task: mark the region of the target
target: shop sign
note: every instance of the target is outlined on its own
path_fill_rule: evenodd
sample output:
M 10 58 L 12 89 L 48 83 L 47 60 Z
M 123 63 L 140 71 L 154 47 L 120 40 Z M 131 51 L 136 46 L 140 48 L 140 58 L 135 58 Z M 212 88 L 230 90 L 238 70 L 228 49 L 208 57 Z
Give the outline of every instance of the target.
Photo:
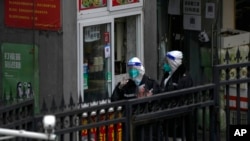
M 112 0 L 112 6 L 117 6 L 129 4 L 134 3 L 139 3 L 140 0 Z
M 79 10 L 83 10 L 90 9 L 98 8 L 107 6 L 107 0 L 79 0 Z
M 60 7 L 60 0 L 5 0 L 4 5 L 5 11 L 5 22 L 6 26 L 20 28 L 36 29 L 45 30 L 58 30 L 61 28 Z
M 14 100 L 15 101 L 19 101 L 28 98 L 34 98 L 36 102 L 35 103 L 36 108 L 34 108 L 38 111 L 39 110 L 38 106 L 39 96 L 38 91 L 39 93 L 38 86 L 39 79 L 38 64 L 38 50 L 37 46 L 33 45 L 20 44 L 4 43 L 1 46 L 1 58 L 0 58 L 2 66 L 2 72 L 1 81 L 2 87 L 3 89 L 1 93 L 6 95 L 4 97 L 6 101 Z

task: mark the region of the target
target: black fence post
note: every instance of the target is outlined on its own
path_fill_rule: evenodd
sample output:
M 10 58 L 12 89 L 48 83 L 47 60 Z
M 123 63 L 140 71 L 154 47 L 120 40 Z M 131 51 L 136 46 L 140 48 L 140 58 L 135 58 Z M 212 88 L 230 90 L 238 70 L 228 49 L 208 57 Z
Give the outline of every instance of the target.
M 126 114 L 125 112 L 126 116 L 126 123 L 125 128 L 127 135 L 125 135 L 125 139 L 126 137 L 125 141 L 133 141 L 133 129 L 134 127 L 132 125 L 132 121 L 131 121 L 133 117 L 131 116 L 133 116 L 132 113 L 132 105 L 128 102 L 127 101 L 126 108 L 126 112 L 125 110 Z
M 214 74 L 213 77 L 213 81 L 215 85 L 214 88 L 214 96 L 215 104 L 212 109 L 213 110 L 209 109 L 211 110 L 210 123 L 211 123 L 210 125 L 213 132 L 213 130 L 215 131 L 210 134 L 213 134 L 214 132 L 214 135 L 211 135 L 211 139 L 214 141 L 220 141 L 220 117 L 219 119 L 220 115 L 220 109 L 219 111 L 220 106 L 219 101 L 220 103 L 220 82 L 219 84 L 220 80 L 220 70 L 216 67 L 218 66 L 214 66 L 213 69 Z M 212 116 L 213 115 L 215 116 Z

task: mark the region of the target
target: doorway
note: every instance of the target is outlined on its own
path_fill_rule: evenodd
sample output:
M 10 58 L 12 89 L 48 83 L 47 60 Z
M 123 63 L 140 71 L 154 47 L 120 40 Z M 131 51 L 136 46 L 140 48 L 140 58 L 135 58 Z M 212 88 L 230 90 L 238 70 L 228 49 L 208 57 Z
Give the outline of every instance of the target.
M 115 38 L 114 40 L 115 66 L 115 83 L 117 83 L 124 79 L 128 78 L 127 74 L 126 73 L 126 62 L 131 58 L 136 56 L 140 58 L 143 58 L 140 55 L 141 48 L 140 43 L 141 41 L 140 28 L 138 23 L 140 23 L 139 16 L 137 15 L 133 15 L 135 16 L 130 16 L 118 18 L 115 18 L 114 23 L 114 34 Z
M 83 26 L 82 29 L 82 33 L 83 37 L 81 50 L 82 58 L 82 66 L 81 70 L 82 74 L 79 75 L 83 77 L 82 79 L 82 85 L 84 102 L 88 102 L 99 101 L 104 99 L 108 99 L 111 94 L 112 80 L 112 61 L 111 50 L 112 50 L 110 42 L 111 32 L 111 23 L 102 23 L 95 25 Z
M 139 57 L 143 62 L 142 31 L 142 20 L 140 14 L 134 15 L 118 17 L 105 17 L 87 21 L 79 21 L 79 37 L 78 39 L 79 43 L 78 54 L 79 58 L 78 67 L 79 65 L 78 72 L 78 88 L 81 96 L 84 102 L 100 101 L 105 99 L 109 99 L 116 84 L 125 78 L 128 78 L 126 71 L 126 63 L 130 58 L 135 56 Z

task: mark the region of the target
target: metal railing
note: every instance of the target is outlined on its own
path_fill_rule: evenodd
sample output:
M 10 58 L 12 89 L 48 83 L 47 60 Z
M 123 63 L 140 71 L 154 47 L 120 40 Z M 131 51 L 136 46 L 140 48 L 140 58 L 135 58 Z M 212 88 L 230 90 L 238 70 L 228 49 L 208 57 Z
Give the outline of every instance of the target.
M 83 103 L 79 97 L 79 101 L 73 101 L 72 96 L 69 100 L 70 105 L 65 106 L 63 96 L 61 101 L 63 101 L 60 106 L 55 106 L 53 103 L 51 108 L 46 108 L 46 102 L 43 104 L 46 110 L 42 110 L 41 115 L 34 115 L 34 100 L 23 101 L 12 106 L 1 106 L 0 111 L 0 127 L 8 128 L 27 129 L 39 132 L 43 132 L 42 119 L 43 115 L 53 113 L 56 117 L 56 125 L 55 132 L 59 140 L 91 140 L 92 137 L 96 140 L 126 141 L 145 140 L 149 141 L 154 140 L 167 140 L 171 138 L 174 140 L 180 138 L 193 141 L 198 140 L 202 140 L 217 141 L 221 140 L 222 126 L 222 122 L 226 121 L 225 125 L 226 139 L 229 140 L 229 125 L 234 124 L 249 124 L 250 117 L 249 108 L 250 106 L 248 97 L 250 96 L 249 91 L 250 74 L 242 75 L 243 69 L 249 71 L 250 63 L 240 63 L 236 64 L 216 65 L 214 68 L 214 82 L 210 84 L 202 85 L 186 89 L 163 93 L 144 98 L 119 101 L 110 103 L 108 100 L 98 101 L 93 107 L 92 103 Z M 225 111 L 225 119 L 220 117 L 221 111 Z M 241 107 L 243 102 L 245 102 L 245 107 Z M 246 101 L 242 101 L 243 95 Z M 53 109 L 53 107 L 61 107 L 57 109 Z M 221 104 L 222 100 L 225 104 Z
M 82 140 L 86 139 L 119 141 L 146 140 L 161 140 L 164 138 L 168 137 L 168 126 L 169 122 L 176 118 L 180 118 L 183 124 L 177 123 L 175 124 L 180 127 L 192 129 L 188 133 L 193 135 L 192 140 L 198 140 L 201 138 L 208 138 L 211 140 L 215 140 L 216 130 L 214 126 L 217 119 L 215 119 L 216 109 L 215 103 L 216 93 L 214 84 L 209 84 L 207 85 L 199 86 L 177 91 L 162 93 L 145 98 L 119 101 L 110 103 L 108 102 L 102 102 L 98 103 L 94 106 L 86 106 L 86 103 L 74 104 L 74 107 L 69 106 L 54 113 L 57 120 L 57 125 L 55 131 L 59 140 Z M 191 124 L 189 122 L 194 121 L 193 117 L 197 119 L 198 112 L 204 112 L 208 108 L 210 113 L 210 117 L 203 117 L 204 120 L 210 120 L 211 125 L 208 131 L 205 125 Z M 35 121 L 36 124 L 35 129 L 41 129 L 39 132 L 42 131 L 42 115 L 40 116 L 36 116 Z M 180 136 L 182 139 L 186 138 L 187 132 L 183 131 Z M 174 135 L 179 131 L 174 130 L 172 138 L 176 139 L 178 136 Z M 211 134 L 202 134 L 202 132 L 208 132 Z M 160 125 L 159 128 L 156 126 Z M 157 129 L 158 133 L 155 132 Z

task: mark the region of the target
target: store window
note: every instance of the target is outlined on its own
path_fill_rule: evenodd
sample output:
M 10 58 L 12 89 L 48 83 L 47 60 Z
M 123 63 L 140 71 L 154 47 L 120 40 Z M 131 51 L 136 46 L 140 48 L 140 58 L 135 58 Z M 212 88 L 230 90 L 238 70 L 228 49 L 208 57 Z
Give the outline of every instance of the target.
M 96 101 L 109 98 L 111 94 L 111 73 L 111 61 L 110 30 L 110 24 L 99 24 L 101 25 L 96 25 L 83 27 L 83 33 L 84 37 L 83 42 L 83 82 L 84 96 L 84 100 L 85 102 L 89 102 Z
M 137 37 L 138 33 L 136 25 L 137 20 L 137 16 L 131 16 L 127 17 L 124 17 L 115 19 L 115 75 L 120 76 L 126 73 L 126 62 L 132 57 L 137 56 L 137 45 L 138 47 L 137 40 L 138 40 Z M 120 80 L 115 80 L 118 81 Z

